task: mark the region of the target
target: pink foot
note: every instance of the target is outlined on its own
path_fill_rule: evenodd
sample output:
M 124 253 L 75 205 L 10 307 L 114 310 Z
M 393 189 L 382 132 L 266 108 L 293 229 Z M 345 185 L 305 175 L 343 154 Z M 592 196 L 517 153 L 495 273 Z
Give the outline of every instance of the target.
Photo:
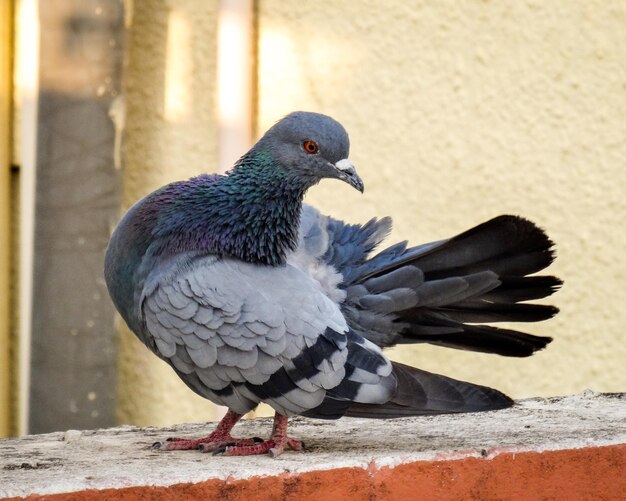
M 286 447 L 296 451 L 300 451 L 304 449 L 304 445 L 302 441 L 288 437 L 286 433 L 288 417 L 276 414 L 274 420 L 274 424 L 271 436 L 268 440 L 251 445 L 230 444 L 226 444 L 214 450 L 213 455 L 222 454 L 228 456 L 238 456 L 267 454 L 273 458 L 277 457 L 284 452 Z
M 204 452 L 213 452 L 214 455 L 221 454 L 228 456 L 238 456 L 267 454 L 271 457 L 276 457 L 283 453 L 286 448 L 298 451 L 305 449 L 302 441 L 287 436 L 287 426 L 288 418 L 279 414 L 275 414 L 273 429 L 269 439 L 265 441 L 257 437 L 243 439 L 231 437 L 230 432 L 241 416 L 229 410 L 217 427 L 215 431 L 206 437 L 195 439 L 189 439 L 176 437 L 168 438 L 164 443 L 156 442 L 151 446 L 155 449 L 166 451 L 179 450 L 200 450 Z
M 213 455 L 222 454 L 226 456 L 233 456 L 256 455 L 267 454 L 273 458 L 277 457 L 283 453 L 286 447 L 296 451 L 302 451 L 304 448 L 304 443 L 299 440 L 287 437 L 282 443 L 271 439 L 253 445 L 225 444 L 221 447 L 214 450 Z
M 206 437 L 198 439 L 188 439 L 176 437 L 168 438 L 164 443 L 156 442 L 152 445 L 152 448 L 165 451 L 178 450 L 193 450 L 200 449 L 204 452 L 212 451 L 220 447 L 225 444 L 232 444 L 244 446 L 250 446 L 263 440 L 259 438 L 245 439 L 240 439 L 232 437 L 230 433 L 232 429 L 242 416 L 229 410 L 217 426 L 215 431 Z
M 223 446 L 251 446 L 263 441 L 263 439 L 256 437 L 248 439 L 235 438 L 228 434 L 220 434 L 212 433 L 209 436 L 197 439 L 188 439 L 173 437 L 166 439 L 165 443 L 155 442 L 152 447 L 156 449 L 165 451 L 178 450 L 199 450 L 203 452 L 211 452 Z

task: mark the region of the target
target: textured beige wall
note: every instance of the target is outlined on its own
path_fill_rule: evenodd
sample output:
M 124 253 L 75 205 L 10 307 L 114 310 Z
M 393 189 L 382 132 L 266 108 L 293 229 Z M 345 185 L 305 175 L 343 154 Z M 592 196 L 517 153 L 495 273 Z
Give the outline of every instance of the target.
M 191 0 L 135 0 L 128 43 L 129 55 L 127 74 L 127 112 L 124 185 L 125 208 L 163 184 L 215 169 L 217 156 L 217 138 L 215 92 L 217 1 Z M 214 405 L 189 391 L 169 367 L 154 356 L 124 326 L 120 344 L 119 396 L 118 413 L 120 422 L 127 423 L 165 425 L 171 423 L 208 419 L 214 416 Z
M 338 118 L 351 133 L 352 157 L 367 186 L 364 197 L 343 185 L 327 182 L 312 191 L 308 200 L 324 210 L 356 222 L 378 215 L 392 215 L 396 224 L 392 240 L 407 239 L 415 243 L 447 237 L 500 213 L 522 214 L 544 227 L 558 244 L 558 260 L 552 271 L 565 279 L 565 287 L 553 299 L 563 310 L 556 320 L 532 327 L 533 332 L 554 336 L 554 344 L 531 359 L 516 360 L 424 346 L 394 350 L 391 357 L 458 378 L 494 385 L 516 397 L 573 393 L 588 388 L 612 392 L 626 389 L 624 326 L 626 322 L 626 54 L 626 2 L 597 0 L 525 1 L 377 1 L 343 2 L 320 0 L 312 8 L 297 0 L 260 0 L 259 130 L 294 108 L 321 111 Z
M 416 243 L 446 237 L 501 213 L 523 214 L 543 226 L 558 243 L 559 259 L 552 270 L 566 280 L 565 288 L 553 298 L 563 311 L 557 319 L 531 328 L 533 332 L 556 337 L 549 349 L 531 359 L 517 360 L 422 346 L 393 351 L 394 358 L 458 378 L 494 385 L 516 397 L 571 393 L 587 388 L 606 391 L 624 391 L 626 350 L 621 326 L 626 323 L 625 203 L 622 194 L 626 185 L 626 3 L 595 0 L 477 2 L 374 1 L 346 2 L 318 0 L 314 7 L 297 0 L 258 0 L 258 131 L 296 108 L 330 113 L 342 122 L 351 134 L 352 156 L 367 186 L 364 197 L 340 183 L 325 182 L 311 192 L 308 200 L 323 210 L 357 223 L 376 215 L 393 215 L 396 224 L 392 239 L 408 239 Z M 130 40 L 125 205 L 164 183 L 216 167 L 215 74 L 216 1 L 186 0 L 136 1 Z M 211 407 L 184 387 L 172 372 L 126 333 L 122 340 L 120 419 L 124 422 L 165 424 L 177 421 L 206 419 Z M 167 108 L 167 82 L 178 81 L 167 74 L 168 14 L 173 9 L 188 24 L 188 49 L 174 48 L 177 60 L 175 72 L 187 74 L 185 90 Z

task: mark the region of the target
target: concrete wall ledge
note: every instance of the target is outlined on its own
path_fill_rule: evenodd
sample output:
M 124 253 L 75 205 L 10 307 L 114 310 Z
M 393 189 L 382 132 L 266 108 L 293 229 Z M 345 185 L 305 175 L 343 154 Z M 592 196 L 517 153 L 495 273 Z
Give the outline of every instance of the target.
M 172 499 L 318 500 L 427 499 L 621 499 L 626 491 L 626 394 L 599 394 L 589 391 L 576 396 L 520 400 L 513 408 L 497 412 L 397 419 L 384 421 L 346 418 L 333 422 L 294 418 L 290 434 L 305 441 L 306 452 L 286 452 L 276 460 L 268 457 L 216 457 L 194 451 L 160 452 L 150 449 L 151 443 L 169 436 L 201 436 L 212 430 L 212 424 L 187 424 L 169 428 L 142 428 L 127 426 L 91 431 L 72 431 L 0 440 L 0 498 L 57 500 Z M 234 429 L 237 436 L 268 435 L 271 424 L 267 418 L 243 422 Z

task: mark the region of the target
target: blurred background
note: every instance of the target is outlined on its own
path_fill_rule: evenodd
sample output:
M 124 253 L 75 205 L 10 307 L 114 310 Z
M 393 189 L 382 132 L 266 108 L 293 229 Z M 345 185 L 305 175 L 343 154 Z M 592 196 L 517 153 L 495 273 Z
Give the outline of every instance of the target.
M 618 0 L 389 1 L 207 0 L 0 0 L 0 436 L 122 424 L 158 425 L 215 419 L 222 411 L 189 391 L 169 368 L 128 333 L 110 303 L 102 275 L 102 260 L 109 235 L 125 208 L 165 183 L 205 172 L 225 171 L 275 121 L 293 110 L 319 111 L 337 118 L 351 134 L 351 157 L 366 185 L 365 196 L 343 184 L 327 182 L 312 190 L 306 199 L 323 211 L 356 223 L 387 214 L 395 218 L 391 241 L 405 239 L 418 243 L 449 237 L 500 213 L 521 214 L 543 227 L 557 244 L 558 258 L 551 271 L 565 280 L 564 288 L 551 299 L 563 311 L 553 320 L 528 327 L 531 332 L 555 337 L 548 349 L 529 359 L 511 359 L 426 346 L 390 350 L 390 357 L 437 373 L 496 387 L 516 398 L 568 394 L 590 389 L 609 392 L 626 390 L 626 156 L 626 2 Z

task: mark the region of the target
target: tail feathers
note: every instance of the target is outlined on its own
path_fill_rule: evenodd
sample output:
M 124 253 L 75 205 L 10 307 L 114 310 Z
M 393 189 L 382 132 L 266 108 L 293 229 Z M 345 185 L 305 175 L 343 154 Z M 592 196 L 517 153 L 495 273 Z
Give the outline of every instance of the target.
M 558 308 L 550 305 L 526 304 L 508 304 L 490 303 L 483 300 L 476 300 L 472 301 L 467 301 L 440 308 L 439 311 L 447 317 L 458 322 L 477 323 L 500 322 L 536 322 L 546 320 L 552 317 L 558 313 Z
M 355 269 L 360 273 L 346 288 L 345 312 L 352 329 L 381 346 L 410 343 L 427 343 L 454 348 L 521 357 L 525 357 L 546 346 L 552 339 L 506 329 L 499 329 L 482 324 L 496 322 L 536 322 L 552 318 L 558 311 L 557 307 L 524 302 L 548 297 L 560 288 L 561 280 L 552 276 L 527 276 L 548 266 L 554 260 L 553 243 L 542 230 L 528 220 L 514 216 L 499 216 L 448 240 L 406 249 L 403 243 L 384 250 Z
M 425 307 L 433 308 L 464 301 L 492 290 L 500 284 L 497 275 L 490 271 L 485 271 L 465 276 L 457 276 L 424 282 L 423 275 L 419 269 L 413 266 L 404 266 L 389 273 L 376 278 L 371 278 L 361 284 L 352 286 L 347 289 L 349 302 L 365 309 L 382 314 L 417 310 L 421 311 Z
M 354 282 L 359 282 L 374 276 L 379 276 L 409 264 L 417 266 L 424 274 L 427 280 L 466 275 L 486 270 L 490 270 L 502 277 L 511 276 L 522 276 L 537 272 L 549 265 L 554 260 L 553 243 L 542 230 L 530 221 L 517 216 L 503 215 L 492 219 L 450 239 L 404 250 L 400 255 L 392 254 L 393 259 L 379 259 L 387 250 L 369 260 L 380 265 L 374 269 L 370 269 Z
M 419 343 L 425 343 L 452 348 L 515 357 L 529 357 L 535 352 L 544 348 L 551 342 L 552 338 L 533 335 L 509 329 L 502 329 L 490 326 L 456 324 L 458 325 L 438 326 L 411 325 L 402 333 L 405 334 L 397 340 L 398 344 Z
M 549 265 L 554 258 L 552 248 L 554 244 L 541 229 L 531 222 L 521 217 L 505 215 L 492 219 L 449 240 L 440 247 L 418 258 L 420 269 L 426 273 L 438 278 L 443 276 L 462 275 L 485 269 L 493 271 L 500 276 L 522 276 L 539 271 Z
M 501 283 L 499 287 L 481 296 L 486 301 L 504 303 L 513 303 L 547 297 L 558 291 L 563 282 L 559 278 L 552 276 L 534 276 L 530 277 L 506 277 L 500 279 Z
M 476 412 L 502 409 L 512 406 L 514 402 L 509 397 L 498 391 L 490 388 L 461 381 L 428 372 L 402 364 L 393 362 L 393 373 L 397 380 L 397 391 L 391 400 L 383 404 L 366 404 L 354 403 L 347 408 L 345 415 L 353 417 L 378 418 L 388 418 L 449 413 Z
M 485 270 L 489 270 L 501 277 L 514 276 L 523 276 L 529 274 L 535 273 L 547 267 L 554 259 L 554 254 L 552 250 L 548 249 L 544 249 L 523 254 L 497 256 L 465 265 L 438 268 L 429 270 L 425 269 L 424 274 L 427 280 L 439 279 L 454 276 L 473 274 Z M 420 268 L 422 264 L 420 261 Z

